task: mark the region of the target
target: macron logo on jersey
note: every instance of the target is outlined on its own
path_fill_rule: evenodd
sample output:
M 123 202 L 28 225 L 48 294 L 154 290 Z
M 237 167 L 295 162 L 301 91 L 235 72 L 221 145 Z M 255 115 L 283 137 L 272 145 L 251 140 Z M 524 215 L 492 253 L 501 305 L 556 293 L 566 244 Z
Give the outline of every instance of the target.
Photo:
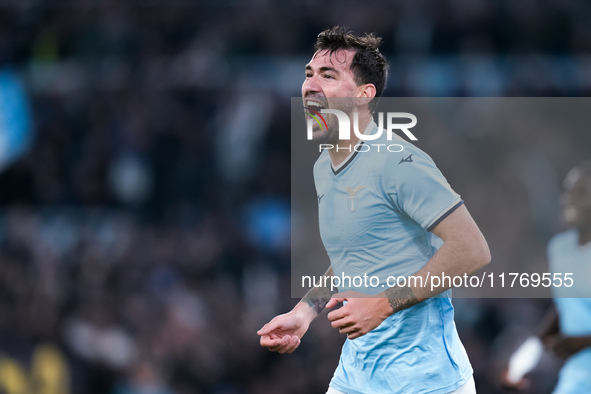
M 412 154 L 411 154 L 406 158 L 402 158 L 398 164 L 399 166 L 401 163 L 408 162 L 413 162 L 412 158 Z

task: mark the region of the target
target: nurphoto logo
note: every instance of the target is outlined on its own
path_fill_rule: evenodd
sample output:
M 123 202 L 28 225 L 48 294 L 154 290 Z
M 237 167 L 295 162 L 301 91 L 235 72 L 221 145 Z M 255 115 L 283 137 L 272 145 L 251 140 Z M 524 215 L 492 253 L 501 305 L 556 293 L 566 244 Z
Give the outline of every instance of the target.
M 413 128 L 417 123 L 417 119 L 414 114 L 405 112 L 389 112 L 385 113 L 386 125 L 384 129 L 384 113 L 379 111 L 378 116 L 378 129 L 376 133 L 370 134 L 364 134 L 359 129 L 358 112 L 353 112 L 353 133 L 363 142 L 376 140 L 382 136 L 384 130 L 387 132 L 387 140 L 391 142 L 393 134 L 396 130 L 402 131 L 409 140 L 416 141 L 418 140 L 415 136 L 409 129 Z M 338 121 L 339 134 L 339 140 L 349 140 L 351 137 L 351 123 L 349 117 L 345 112 L 335 109 L 327 109 L 323 108 L 317 111 L 309 107 L 302 107 L 307 111 L 304 113 L 310 117 L 306 119 L 307 125 L 307 140 L 313 140 L 313 131 L 314 123 L 318 124 L 322 131 L 329 129 L 327 123 L 323 115 L 328 114 L 332 114 L 336 116 Z M 376 146 L 379 152 L 380 146 L 385 146 L 388 151 L 393 152 L 399 152 L 403 150 L 402 145 L 396 144 L 387 145 L 383 144 L 363 144 L 354 147 L 355 151 L 360 152 L 366 152 L 371 150 L 371 146 Z M 319 144 L 320 151 L 335 148 L 334 144 Z M 410 122 L 404 123 L 395 123 L 395 119 L 401 118 L 410 120 Z M 337 150 L 340 146 L 336 146 Z

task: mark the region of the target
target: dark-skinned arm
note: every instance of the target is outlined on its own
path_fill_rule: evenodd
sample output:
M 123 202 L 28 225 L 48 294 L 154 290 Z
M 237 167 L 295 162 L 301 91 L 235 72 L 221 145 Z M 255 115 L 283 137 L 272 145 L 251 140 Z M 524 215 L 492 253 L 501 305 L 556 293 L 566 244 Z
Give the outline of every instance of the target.
M 546 315 L 540 324 L 536 334 L 543 342 L 546 347 L 551 350 L 560 357 L 566 359 L 586 348 L 591 347 L 591 335 L 575 336 L 564 336 L 560 331 L 558 314 L 554 306 L 551 306 Z

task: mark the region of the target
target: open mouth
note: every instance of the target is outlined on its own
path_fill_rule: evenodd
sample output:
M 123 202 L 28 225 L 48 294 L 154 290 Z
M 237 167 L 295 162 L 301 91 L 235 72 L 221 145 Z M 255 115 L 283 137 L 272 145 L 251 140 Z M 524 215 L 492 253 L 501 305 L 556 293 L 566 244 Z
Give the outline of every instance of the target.
M 320 128 L 321 129 L 327 128 L 327 124 L 325 119 L 323 115 L 321 114 L 321 110 L 328 107 L 327 103 L 319 100 L 311 99 L 305 99 L 305 104 L 304 109 L 306 110 L 305 113 L 307 119 L 314 119 Z
M 328 129 L 327 123 L 323 116 L 320 112 L 321 110 L 326 108 L 328 106 L 322 102 L 317 100 L 307 99 L 304 107 L 305 111 L 305 115 L 307 119 L 314 119 L 316 123 L 320 129 Z
M 323 109 L 327 109 L 327 104 L 321 101 L 309 99 L 306 99 L 305 102 L 306 107 L 311 110 L 319 112 Z

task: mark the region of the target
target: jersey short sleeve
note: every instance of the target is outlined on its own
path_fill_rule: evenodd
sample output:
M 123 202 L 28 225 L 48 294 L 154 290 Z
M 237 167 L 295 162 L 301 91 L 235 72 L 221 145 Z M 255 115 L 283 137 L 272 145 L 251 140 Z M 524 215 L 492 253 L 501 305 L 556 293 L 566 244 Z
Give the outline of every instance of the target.
M 463 204 L 461 197 L 453 190 L 433 161 L 427 154 L 417 149 L 413 149 L 411 154 L 407 149 L 403 157 L 388 161 L 384 170 L 384 186 L 387 194 L 391 197 L 394 208 L 406 214 L 428 231 L 432 230 L 446 217 Z

